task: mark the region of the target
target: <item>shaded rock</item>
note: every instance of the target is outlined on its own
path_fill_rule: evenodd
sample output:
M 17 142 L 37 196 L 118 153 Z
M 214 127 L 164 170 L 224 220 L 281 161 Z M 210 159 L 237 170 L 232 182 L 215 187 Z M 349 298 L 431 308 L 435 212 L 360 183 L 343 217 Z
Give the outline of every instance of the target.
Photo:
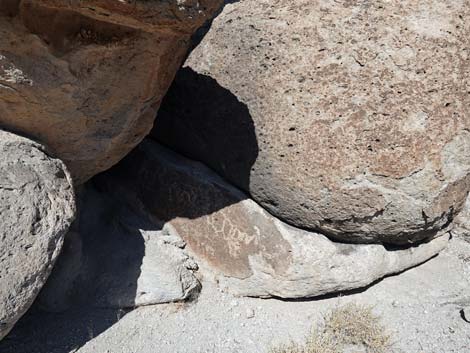
M 423 262 L 435 255 L 447 245 L 448 235 L 444 235 L 426 243 L 406 248 L 388 248 L 382 245 L 360 245 L 336 243 L 320 234 L 295 228 L 273 217 L 243 193 L 226 182 L 200 163 L 188 160 L 147 139 L 118 165 L 99 179 L 102 187 L 126 198 L 133 209 L 166 222 L 165 228 L 169 233 L 181 238 L 186 242 L 191 253 L 203 270 L 203 274 L 216 279 L 220 286 L 237 295 L 292 298 L 310 297 L 328 293 L 363 287 L 387 275 L 399 272 Z
M 44 310 L 51 312 L 61 312 L 70 308 L 73 304 L 77 294 L 76 291 L 77 286 L 80 285 L 80 275 L 83 264 L 82 259 L 83 255 L 82 250 L 82 240 L 80 234 L 75 231 L 69 231 L 64 240 L 64 245 L 61 253 L 46 283 L 38 296 L 37 301 Z
M 246 0 L 226 5 L 196 49 L 191 53 L 162 106 L 153 134 L 157 140 L 193 159 L 202 161 L 239 187 L 249 192 L 256 201 L 271 213 L 292 225 L 317 231 L 331 238 L 352 242 L 378 242 L 404 244 L 430 238 L 449 224 L 462 207 L 470 187 L 470 97 L 468 93 L 470 70 L 468 50 L 470 7 L 468 0 L 445 3 L 436 0 L 391 2 L 331 1 Z M 239 122 L 239 128 L 227 135 L 224 123 L 232 126 Z
M 19 318 L 27 311 L 45 282 L 61 249 L 64 237 L 75 215 L 75 205 L 74 194 L 70 176 L 64 165 L 60 160 L 50 157 L 41 145 L 25 138 L 0 130 L 0 289 L 0 340 L 8 333 Z
M 161 99 L 170 84 L 186 53 L 191 34 L 220 7 L 222 0 L 158 1 L 142 1 L 90 0 L 83 6 L 82 0 L 8 0 L 0 3 L 0 125 L 10 130 L 29 135 L 46 144 L 69 168 L 77 184 L 110 167 L 130 151 L 150 130 Z
M 147 305 L 185 300 L 198 293 L 200 285 L 194 274 L 197 266 L 183 250 L 185 245 L 181 238 L 170 236 L 161 223 L 155 221 L 127 204 L 125 199 L 116 192 L 103 190 L 92 181 L 84 185 L 80 198 L 80 215 L 74 228 L 75 234 L 69 234 L 66 245 L 81 249 L 74 254 L 67 254 L 67 249 L 60 258 L 39 299 L 42 307 L 49 311 L 63 311 L 75 305 L 81 305 L 108 308 L 131 308 Z
M 464 207 L 463 209 L 458 215 L 455 220 L 453 230 L 452 228 L 452 233 L 455 234 L 462 236 L 466 239 L 470 241 L 470 197 L 468 197 Z

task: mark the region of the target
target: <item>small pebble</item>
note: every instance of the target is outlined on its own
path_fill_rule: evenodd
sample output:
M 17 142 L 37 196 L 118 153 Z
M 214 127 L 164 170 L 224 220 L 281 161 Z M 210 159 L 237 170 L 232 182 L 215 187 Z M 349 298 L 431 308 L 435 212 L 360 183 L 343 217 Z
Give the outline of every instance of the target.
M 470 323 L 470 306 L 466 306 L 468 307 L 463 308 L 461 312 L 464 319 L 466 321 Z
M 246 318 L 250 319 L 254 317 L 255 315 L 255 313 L 253 309 L 247 309 L 246 312 Z

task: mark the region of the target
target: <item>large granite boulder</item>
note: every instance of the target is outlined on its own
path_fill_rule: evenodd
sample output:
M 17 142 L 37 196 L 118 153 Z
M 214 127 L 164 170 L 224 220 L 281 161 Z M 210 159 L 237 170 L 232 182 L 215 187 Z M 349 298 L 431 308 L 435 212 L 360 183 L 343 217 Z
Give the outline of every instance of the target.
M 75 211 L 75 201 L 71 178 L 63 163 L 47 154 L 42 146 L 30 140 L 0 130 L 0 282 L 0 340 L 8 333 L 19 318 L 23 315 L 33 302 L 46 280 L 61 249 L 64 237 L 74 217 Z
M 161 100 L 186 54 L 192 33 L 220 7 L 222 0 L 159 1 L 75 0 L 1 0 L 0 8 L 0 126 L 31 136 L 45 144 L 65 162 L 77 184 L 110 167 L 130 151 L 150 130 Z
M 206 35 L 188 58 L 161 108 L 153 136 L 164 144 L 194 159 L 203 161 L 234 184 L 250 193 L 255 200 L 271 213 L 292 225 L 317 231 L 337 240 L 352 242 L 379 242 L 403 244 L 430 238 L 448 225 L 463 206 L 470 187 L 470 67 L 468 47 L 470 32 L 470 4 L 468 0 L 445 2 L 436 0 L 374 1 L 243 0 L 225 6 L 224 10 L 213 22 Z
M 215 279 L 223 289 L 237 295 L 268 297 L 298 298 L 309 297 L 363 287 L 387 275 L 399 272 L 423 262 L 432 257 L 445 247 L 449 238 L 447 234 L 422 244 L 409 247 L 386 247 L 380 244 L 351 244 L 335 243 L 323 235 L 292 227 L 275 218 L 240 191 L 226 182 L 202 164 L 184 158 L 147 139 L 127 157 L 110 171 L 99 177 L 100 188 L 120 197 L 121 201 L 115 204 L 130 204 L 132 209 L 138 211 L 140 219 L 158 219 L 162 221 L 164 233 L 176 239 L 181 238 L 188 244 L 186 250 L 197 262 L 204 279 Z

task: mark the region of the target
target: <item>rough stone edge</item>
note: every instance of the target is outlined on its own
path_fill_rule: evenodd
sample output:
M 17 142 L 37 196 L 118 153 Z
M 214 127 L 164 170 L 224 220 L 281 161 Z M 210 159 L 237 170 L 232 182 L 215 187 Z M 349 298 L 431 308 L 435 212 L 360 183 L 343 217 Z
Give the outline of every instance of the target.
M 51 239 L 48 245 L 50 247 L 54 247 L 55 249 L 51 255 L 49 265 L 44 272 L 43 277 L 43 282 L 45 283 L 52 270 L 57 259 L 62 249 L 65 237 L 68 232 L 70 226 L 75 219 L 76 211 L 76 199 L 74 186 L 71 175 L 66 166 L 61 160 L 53 156 L 49 151 L 47 147 L 35 141 L 0 128 L 0 144 L 10 144 L 27 145 L 40 151 L 48 157 L 55 163 L 59 164 L 70 187 L 70 193 L 68 193 L 70 198 L 70 203 L 62 202 L 66 207 L 62 208 L 67 211 L 67 214 L 61 213 L 59 216 L 67 217 L 66 223 L 68 227 L 59 230 L 54 238 Z M 24 305 L 18 309 L 18 314 L 16 318 L 0 331 L 0 342 L 10 332 L 18 321 L 28 310 L 40 293 L 40 289 L 39 288 Z M 3 136 L 8 137 L 7 141 L 3 140 Z M 35 273 L 36 278 L 40 276 Z

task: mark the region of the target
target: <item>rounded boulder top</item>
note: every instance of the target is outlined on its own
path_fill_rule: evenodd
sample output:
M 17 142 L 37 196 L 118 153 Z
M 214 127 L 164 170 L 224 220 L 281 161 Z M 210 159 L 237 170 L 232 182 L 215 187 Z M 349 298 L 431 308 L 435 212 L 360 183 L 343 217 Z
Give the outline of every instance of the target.
M 133 149 L 150 131 L 161 100 L 170 85 L 188 50 L 191 35 L 219 9 L 223 0 L 151 1 L 85 0 L 1 0 L 0 6 L 0 126 L 30 136 L 49 147 L 68 167 L 76 185 L 83 183 L 95 175 L 113 166 Z
M 162 107 L 154 133 L 161 142 L 191 157 L 205 162 L 233 183 L 249 192 L 256 201 L 276 216 L 298 227 L 315 230 L 340 241 L 404 244 L 433 237 L 449 224 L 462 207 L 470 187 L 470 68 L 468 42 L 470 31 L 470 5 L 468 0 L 445 2 L 435 0 L 377 1 L 289 1 L 248 0 L 229 4 L 215 20 L 207 34 L 189 57 Z M 199 104 L 207 90 L 202 86 L 196 91 L 188 89 L 196 78 L 199 83 L 207 82 L 230 94 L 216 95 L 217 101 L 207 102 L 210 108 L 179 109 L 177 105 Z M 229 118 L 247 127 L 244 136 L 254 136 L 255 141 L 247 142 L 237 133 L 224 139 L 214 138 L 218 133 L 213 126 Z M 232 96 L 244 116 L 223 110 L 227 96 Z M 249 143 L 257 147 L 250 158 L 243 155 Z M 246 166 L 246 160 L 253 161 L 252 165 Z

